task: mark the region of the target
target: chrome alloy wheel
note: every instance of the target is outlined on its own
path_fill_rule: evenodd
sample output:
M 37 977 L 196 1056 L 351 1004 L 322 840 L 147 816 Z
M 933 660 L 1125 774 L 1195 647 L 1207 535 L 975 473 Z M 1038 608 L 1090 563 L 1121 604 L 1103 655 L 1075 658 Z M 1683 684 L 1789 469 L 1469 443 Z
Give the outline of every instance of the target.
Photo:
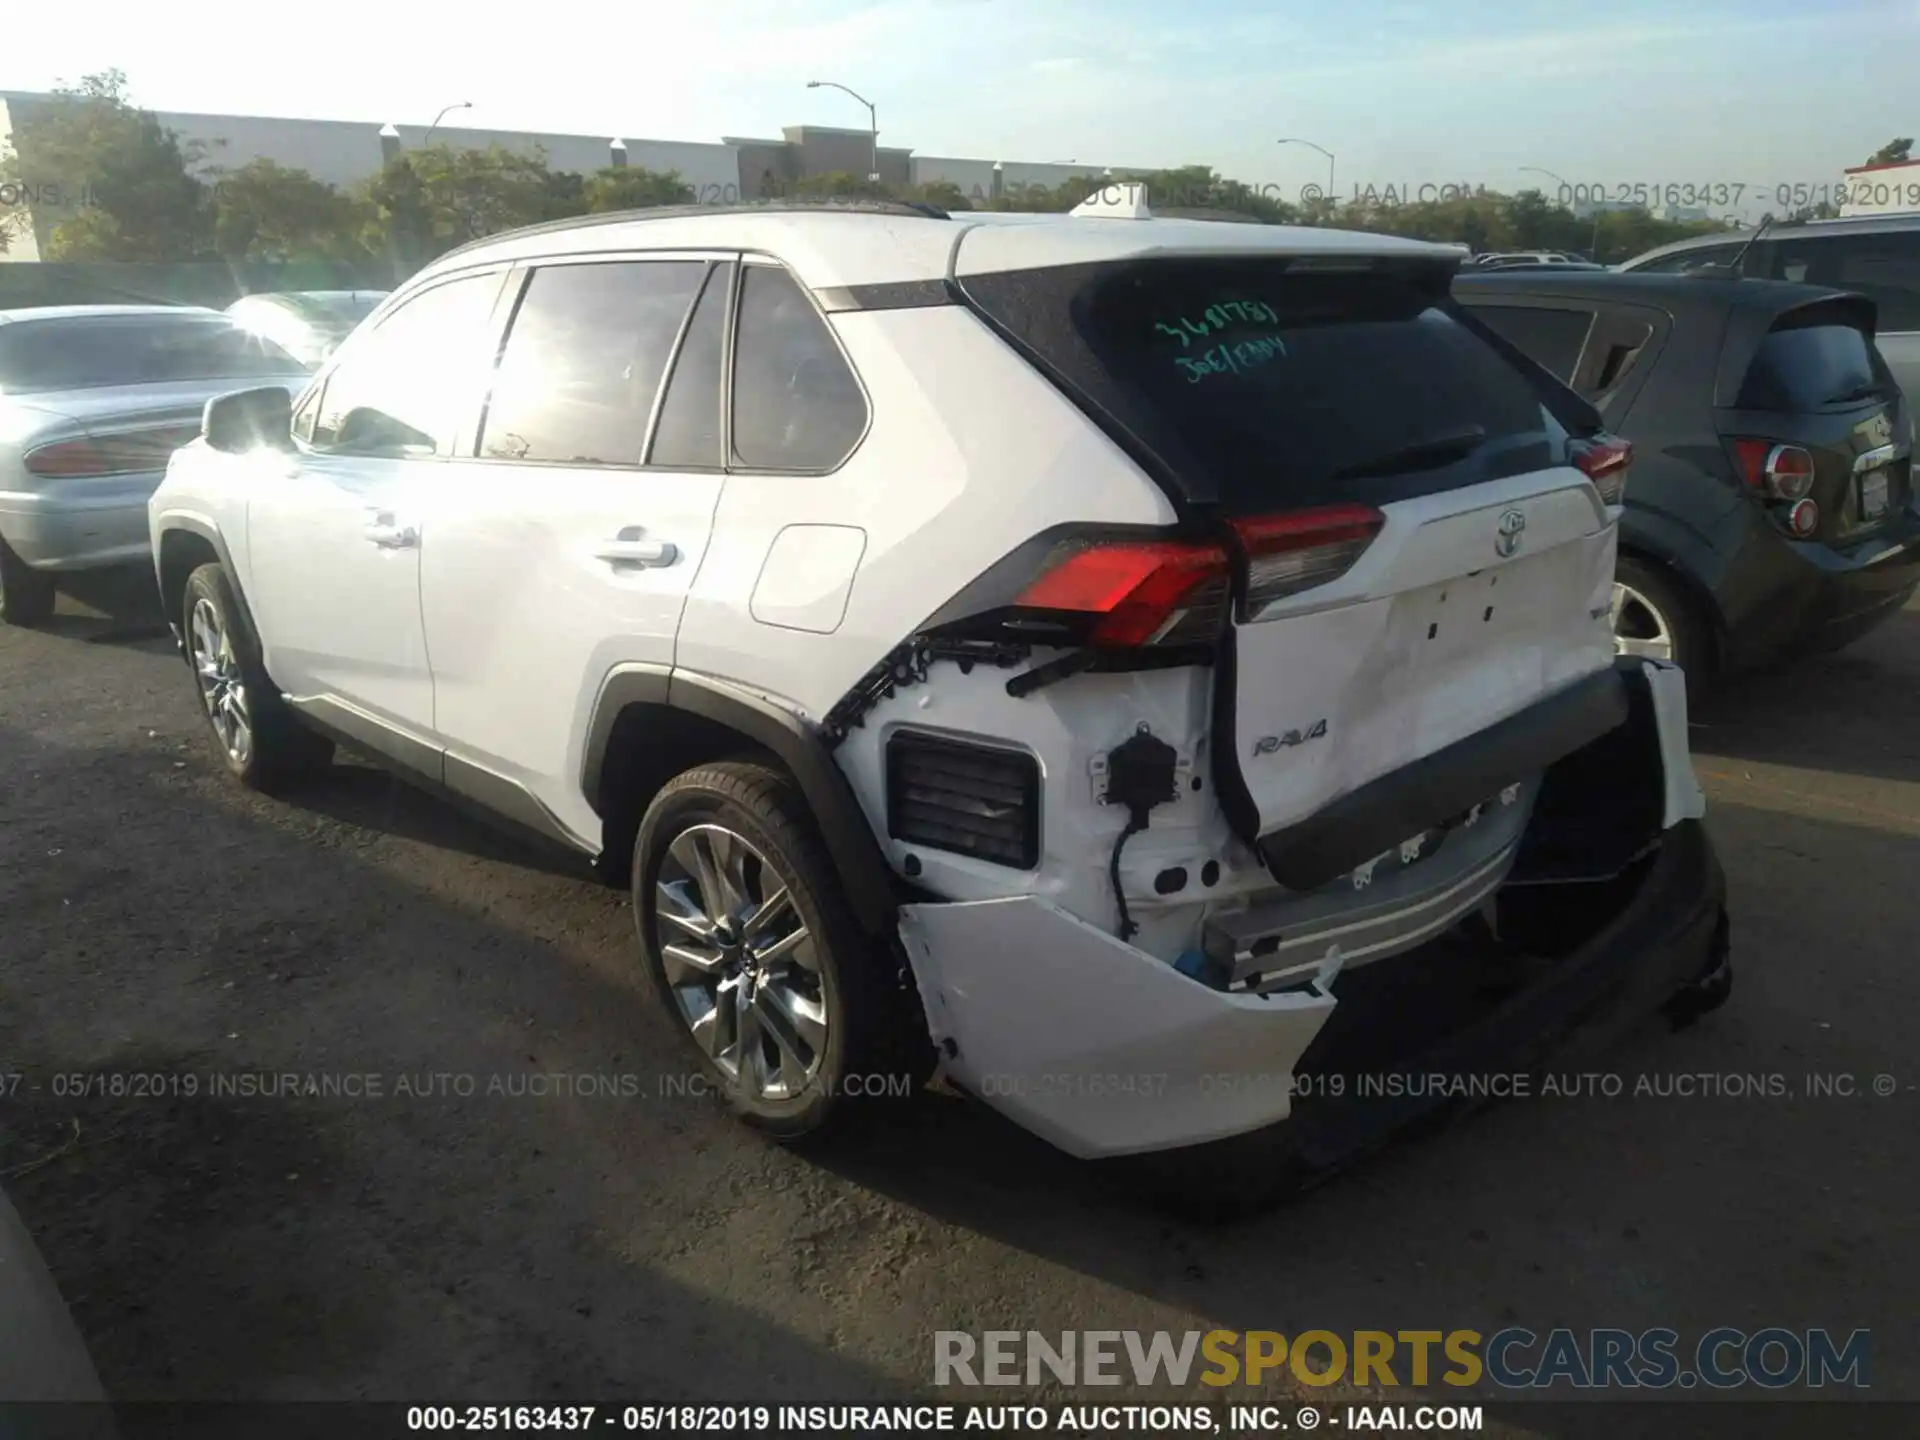
M 230 636 L 213 602 L 206 598 L 196 599 L 190 622 L 190 645 L 192 661 L 202 697 L 217 738 L 236 767 L 245 767 L 253 751 L 253 734 L 244 679 Z
M 1629 586 L 1616 582 L 1612 588 L 1611 617 L 1617 654 L 1672 661 L 1674 657 L 1674 641 L 1671 627 L 1666 617 L 1642 594 Z
M 671 842 L 658 875 L 654 939 L 679 1013 L 706 1054 L 727 1077 L 761 1100 L 778 1101 L 796 1098 L 818 1072 L 827 1044 L 828 1028 L 822 977 L 814 940 L 794 904 L 788 884 L 771 863 L 744 837 L 722 826 L 705 822 L 685 829 Z

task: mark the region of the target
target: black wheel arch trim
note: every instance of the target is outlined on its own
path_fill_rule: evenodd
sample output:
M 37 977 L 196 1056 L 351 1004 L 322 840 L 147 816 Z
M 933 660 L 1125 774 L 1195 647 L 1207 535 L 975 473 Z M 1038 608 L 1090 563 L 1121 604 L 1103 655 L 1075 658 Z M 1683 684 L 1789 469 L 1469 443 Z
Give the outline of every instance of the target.
M 217 527 L 197 516 L 189 515 L 170 515 L 162 523 L 159 544 L 155 546 L 153 562 L 157 588 L 161 590 L 163 609 L 167 607 L 168 599 L 164 592 L 162 568 L 165 535 L 175 532 L 188 533 L 208 542 L 226 573 L 228 582 L 241 612 L 241 617 L 257 644 L 260 635 L 227 543 Z M 176 631 L 176 638 L 184 645 L 184 633 Z
M 681 710 L 724 726 L 773 754 L 798 783 L 844 885 L 856 917 L 868 934 L 889 935 L 897 921 L 896 880 L 847 777 L 834 760 L 823 738 L 797 716 L 759 697 L 726 683 L 675 671 L 617 671 L 603 685 L 590 720 L 582 770 L 583 791 L 598 812 L 603 806 L 600 792 L 607 752 L 619 715 L 631 704 L 649 704 Z

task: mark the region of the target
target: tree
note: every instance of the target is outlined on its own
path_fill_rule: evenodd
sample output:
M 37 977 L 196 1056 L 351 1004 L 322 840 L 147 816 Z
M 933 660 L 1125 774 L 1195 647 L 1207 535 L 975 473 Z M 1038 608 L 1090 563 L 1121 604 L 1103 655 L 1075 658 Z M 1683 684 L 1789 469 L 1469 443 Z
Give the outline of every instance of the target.
M 255 259 L 346 259 L 359 249 L 354 237 L 356 210 L 351 198 L 302 169 L 283 166 L 263 157 L 216 176 L 213 186 L 214 236 L 219 254 L 232 261 Z
M 1911 149 L 1915 142 L 1913 138 L 1905 137 L 1891 140 L 1870 156 L 1865 163 L 1871 166 L 1904 163 L 1909 161 Z
M 46 110 L 17 109 L 12 153 L 0 161 L 0 183 L 14 182 L 34 192 L 82 192 L 86 201 L 78 213 L 57 222 L 43 251 L 50 260 L 173 261 L 203 257 L 213 246 L 212 210 L 207 187 L 190 172 L 204 152 L 127 100 L 125 74 L 115 69 L 84 77 L 77 86 L 59 88 Z
M 566 201 L 572 185 L 556 181 L 543 152 L 523 153 L 495 145 L 484 150 L 456 149 L 443 144 L 426 147 L 394 158 L 360 188 L 357 196 L 365 216 L 361 239 L 367 247 L 401 264 L 421 264 L 463 243 L 502 231 L 552 218 L 556 198 Z
M 587 177 L 584 186 L 584 206 L 587 213 L 604 213 L 693 203 L 696 197 L 694 188 L 683 180 L 677 171 L 655 171 L 639 167 L 606 167 Z

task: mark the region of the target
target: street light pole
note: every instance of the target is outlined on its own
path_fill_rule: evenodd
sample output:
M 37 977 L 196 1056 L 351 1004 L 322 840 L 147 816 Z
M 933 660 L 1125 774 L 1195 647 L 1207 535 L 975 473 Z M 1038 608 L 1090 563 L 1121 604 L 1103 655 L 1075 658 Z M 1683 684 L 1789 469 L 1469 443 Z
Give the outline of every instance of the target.
M 471 102 L 459 102 L 443 107 L 439 112 L 423 137 L 421 148 L 425 148 L 432 135 L 446 115 L 456 110 L 472 109 Z
M 1329 175 L 1327 199 L 1330 205 L 1337 205 L 1334 182 L 1335 176 L 1335 155 L 1313 141 L 1294 137 L 1279 139 L 1278 144 L 1300 144 L 1316 151 L 1326 157 L 1329 163 Z
M 814 80 L 807 82 L 807 88 L 833 88 L 847 94 L 867 108 L 869 112 L 871 138 L 869 182 L 877 184 L 880 179 L 877 156 L 878 146 L 877 111 L 873 104 L 851 88 L 837 82 L 826 82 Z

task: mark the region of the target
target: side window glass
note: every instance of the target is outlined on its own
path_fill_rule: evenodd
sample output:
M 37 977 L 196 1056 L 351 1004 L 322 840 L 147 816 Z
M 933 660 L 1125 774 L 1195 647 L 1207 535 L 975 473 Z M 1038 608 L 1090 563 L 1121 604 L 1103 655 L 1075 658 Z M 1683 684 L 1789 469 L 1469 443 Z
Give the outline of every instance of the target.
M 655 398 L 670 355 L 708 266 L 698 261 L 629 261 L 551 266 L 535 269 L 509 329 L 486 410 L 480 454 L 486 457 L 525 461 L 638 466 Z
M 732 443 L 737 463 L 750 467 L 795 470 L 829 470 L 847 457 L 864 431 L 867 411 L 863 392 L 820 313 L 790 274 L 775 266 L 753 265 L 745 271 L 738 319 L 733 390 Z
M 469 401 L 476 405 L 490 359 L 488 323 L 501 280 L 496 273 L 459 278 L 425 291 L 396 310 L 372 332 L 356 337 L 325 385 L 311 439 L 316 450 L 404 457 L 447 456 L 462 419 L 460 405 Z
M 1591 327 L 1593 312 L 1587 310 L 1524 306 L 1475 306 L 1475 312 L 1482 321 L 1534 361 L 1566 383 L 1570 383 Z
M 667 387 L 648 463 L 671 468 L 720 468 L 722 461 L 721 422 L 721 386 L 724 346 L 725 313 L 731 291 L 733 265 L 724 264 L 712 266 Z
M 1876 302 L 1878 310 L 1877 329 L 1881 332 L 1920 331 L 1920 229 L 1846 239 L 1833 246 L 1840 252 L 1834 285 L 1863 294 Z
M 325 388 L 324 383 L 310 388 L 305 396 L 301 399 L 293 416 L 292 434 L 302 442 L 312 443 L 315 427 Z
M 1659 274 L 1678 274 L 1701 266 L 1725 264 L 1738 252 L 1738 246 L 1716 246 L 1696 249 L 1680 253 L 1649 265 L 1636 267 L 1636 273 Z

